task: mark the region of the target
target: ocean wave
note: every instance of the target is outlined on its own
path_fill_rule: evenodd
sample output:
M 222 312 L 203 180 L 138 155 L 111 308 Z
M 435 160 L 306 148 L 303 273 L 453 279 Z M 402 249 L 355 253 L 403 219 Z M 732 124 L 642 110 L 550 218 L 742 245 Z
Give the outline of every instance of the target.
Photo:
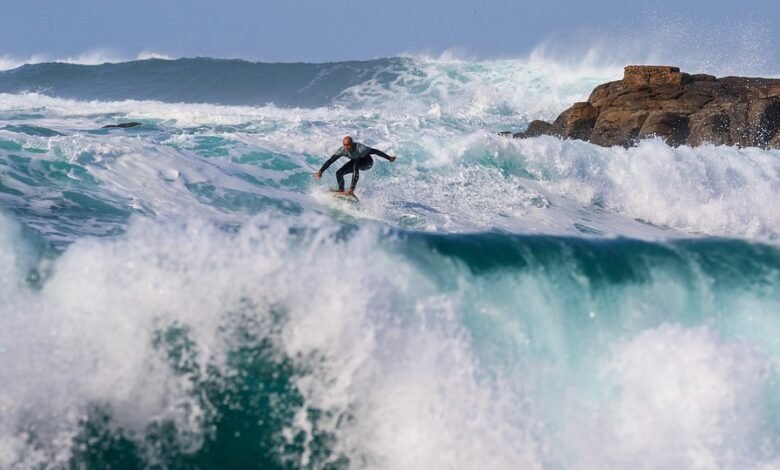
M 239 224 L 242 218 L 272 208 L 294 213 L 306 208 L 423 231 L 474 232 L 496 230 L 521 233 L 661 239 L 688 236 L 723 236 L 772 241 L 780 236 L 780 218 L 764 201 L 779 198 L 780 162 L 777 151 L 718 146 L 672 148 L 657 140 L 647 140 L 632 148 L 605 148 L 579 141 L 563 141 L 550 137 L 516 140 L 496 136 L 468 119 L 454 123 L 448 115 L 415 116 L 402 113 L 355 113 L 345 109 L 290 109 L 168 104 L 156 102 L 82 102 L 41 96 L 0 95 L 0 116 L 18 116 L 0 129 L 0 197 L 29 223 L 53 237 L 70 241 L 83 234 L 109 234 L 121 232 L 132 215 L 173 218 L 197 215 Z M 392 165 L 382 159 L 362 178 L 359 190 L 364 197 L 360 207 L 343 209 L 321 194 L 334 178 L 329 174 L 318 186 L 311 177 L 345 133 L 402 158 Z M 123 120 L 139 120 L 143 125 L 130 129 L 99 129 L 105 124 Z
M 510 113 L 519 111 L 536 115 L 563 108 L 574 97 L 581 97 L 606 77 L 617 77 L 620 69 L 592 67 L 563 74 L 549 62 L 536 57 L 531 60 L 502 60 L 471 62 L 442 58 L 395 57 L 384 59 L 316 64 L 302 63 L 267 63 L 203 58 L 166 60 L 155 58 L 136 61 L 87 65 L 72 63 L 48 63 L 30 64 L 0 73 L 0 93 L 41 93 L 56 97 L 90 101 L 152 100 L 173 103 L 207 103 L 211 104 L 316 108 L 326 106 L 337 106 L 365 108 L 378 106 L 417 112 L 427 112 L 438 107 L 447 109 L 474 108 L 471 112 Z M 544 93 L 545 101 L 538 99 Z
M 212 461 L 248 466 L 440 468 L 481 465 L 491 468 L 624 467 L 642 457 L 651 467 L 690 466 L 703 461 L 734 468 L 776 465 L 780 449 L 773 382 L 780 349 L 776 339 L 780 254 L 775 247 L 730 240 L 692 240 L 670 243 L 486 234 L 453 235 L 390 231 L 376 227 L 346 228 L 325 216 L 308 213 L 300 216 L 261 215 L 234 232 L 201 220 L 173 223 L 136 219 L 125 235 L 106 239 L 82 238 L 60 255 L 46 255 L 38 241 L 10 217 L 1 215 L 0 356 L 0 465 L 9 469 L 102 464 L 119 458 L 140 464 L 209 466 Z

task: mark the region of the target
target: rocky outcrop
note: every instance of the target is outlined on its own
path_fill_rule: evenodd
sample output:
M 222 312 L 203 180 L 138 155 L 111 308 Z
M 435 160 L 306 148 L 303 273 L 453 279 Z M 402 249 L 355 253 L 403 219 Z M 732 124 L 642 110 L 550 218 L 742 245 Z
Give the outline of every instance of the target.
M 672 146 L 705 144 L 751 146 L 780 148 L 780 79 L 734 77 L 716 78 L 710 75 L 691 75 L 681 72 L 678 67 L 660 66 L 626 66 L 622 80 L 603 84 L 595 88 L 586 102 L 576 103 L 559 115 L 553 123 L 538 120 L 530 123 L 526 131 L 512 135 L 517 138 L 551 135 L 563 138 L 580 139 L 604 146 L 631 146 L 640 139 L 659 136 Z

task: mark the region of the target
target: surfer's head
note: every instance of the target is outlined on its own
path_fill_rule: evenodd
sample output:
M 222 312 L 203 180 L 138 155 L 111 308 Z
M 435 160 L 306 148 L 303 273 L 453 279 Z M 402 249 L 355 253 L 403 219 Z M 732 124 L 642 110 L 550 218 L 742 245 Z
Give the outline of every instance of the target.
M 343 139 L 343 145 L 346 150 L 351 150 L 351 149 L 353 145 L 353 140 L 351 136 L 345 136 Z

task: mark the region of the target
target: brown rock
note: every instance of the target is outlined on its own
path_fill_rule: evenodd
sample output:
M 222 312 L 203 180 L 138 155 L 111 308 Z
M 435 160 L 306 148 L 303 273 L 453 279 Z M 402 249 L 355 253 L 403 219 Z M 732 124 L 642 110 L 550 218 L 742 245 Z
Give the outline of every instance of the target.
M 780 84 L 775 86 L 769 87 L 766 91 L 764 95 L 764 97 L 780 97 Z
M 530 122 L 526 131 L 513 134 L 513 138 L 526 138 L 537 137 L 543 135 L 553 135 L 558 136 L 558 134 L 556 133 L 553 125 L 545 121 L 539 120 L 535 120 Z
M 678 67 L 666 66 L 657 66 L 637 65 L 635 66 L 625 66 L 624 71 L 623 84 L 629 87 L 638 87 L 644 85 L 667 85 L 682 86 L 685 80 L 686 74 L 681 73 Z
M 688 138 L 688 143 L 692 146 L 697 146 L 702 144 L 709 143 L 716 145 L 728 145 L 732 143 L 730 137 L 729 129 L 730 127 L 730 120 L 728 115 L 724 113 L 716 111 L 710 112 L 703 111 L 703 112 L 692 114 L 689 119 L 689 124 L 690 132 Z
M 762 106 L 756 125 L 756 140 L 755 144 L 759 146 L 772 146 L 776 147 L 776 145 L 769 145 L 773 142 L 776 142 L 778 136 L 780 136 L 780 99 L 772 102 L 767 102 L 766 106 Z
M 681 97 L 685 91 L 683 88 L 677 86 L 669 85 L 659 85 L 651 88 L 652 93 L 650 97 L 652 101 L 658 101 L 663 102 L 668 101 L 672 101 L 676 100 Z
M 622 145 L 627 147 L 635 144 L 638 138 L 640 130 L 649 114 L 647 111 L 634 111 L 608 110 L 600 113 L 590 137 L 590 141 L 596 144 L 604 146 Z
M 730 121 L 730 127 L 729 132 L 732 143 L 741 146 L 754 146 L 754 141 L 753 137 L 755 133 L 751 132 L 749 116 L 749 103 L 744 101 L 737 101 L 728 104 L 732 105 L 727 109 Z
M 609 106 L 617 94 L 623 89 L 622 82 L 618 81 L 616 82 L 611 82 L 597 86 L 592 92 L 588 100 L 594 107 L 600 110 Z
M 591 93 L 588 99 L 588 102 L 598 109 L 601 105 L 605 104 L 605 102 L 608 98 L 610 90 L 610 85 L 615 82 L 603 84 L 597 86 Z
M 653 99 L 643 103 L 644 108 L 656 109 L 668 112 L 688 115 L 701 109 L 707 104 L 713 100 L 712 94 L 694 90 L 689 91 L 685 91 L 678 89 L 678 93 L 670 99 L 657 100 L 662 96 L 657 94 Z
M 692 113 L 702 108 L 714 99 L 713 95 L 708 93 L 696 90 L 691 91 L 687 91 L 681 94 L 677 100 L 680 105 L 681 112 L 688 113 Z
M 647 102 L 652 97 L 651 88 L 647 86 L 642 86 L 636 89 L 628 89 L 614 98 L 610 104 L 610 108 L 617 108 L 631 110 L 641 109 L 645 107 Z
M 585 102 L 580 102 L 575 104 L 560 115 L 553 124 L 558 134 L 564 137 L 568 138 L 585 140 L 589 138 L 591 132 L 595 124 L 598 113 L 597 109 L 589 103 Z
M 640 139 L 654 136 L 658 136 L 664 138 L 668 145 L 673 146 L 683 145 L 686 141 L 689 133 L 688 122 L 688 116 L 681 114 L 661 111 L 657 111 L 649 114 L 639 131 L 638 138 Z
M 599 85 L 592 92 L 587 102 L 575 104 L 560 115 L 553 124 L 537 121 L 533 121 L 526 132 L 515 134 L 515 137 L 531 137 L 544 134 L 567 138 L 585 139 L 600 146 L 633 145 L 638 139 L 655 135 L 663 137 L 670 145 L 699 145 L 704 144 L 777 147 L 780 140 L 780 79 L 733 77 L 716 78 L 705 74 L 688 75 L 671 66 L 627 66 L 622 80 Z

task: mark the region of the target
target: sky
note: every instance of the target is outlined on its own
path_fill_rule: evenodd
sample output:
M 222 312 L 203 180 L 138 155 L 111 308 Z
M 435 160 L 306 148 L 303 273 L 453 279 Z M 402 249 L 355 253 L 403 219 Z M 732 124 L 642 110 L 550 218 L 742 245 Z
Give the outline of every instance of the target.
M 689 50 L 714 62 L 751 53 L 751 60 L 780 64 L 780 0 L 593 0 L 589 1 L 553 0 L 201 0 L 0 0 L 3 12 L 0 22 L 0 58 L 23 60 L 37 55 L 51 60 L 95 54 L 124 59 L 157 54 L 168 57 L 207 56 L 273 62 L 319 62 L 368 59 L 405 54 L 424 54 L 437 56 L 448 51 L 476 59 L 519 57 L 541 47 L 577 55 L 588 44 L 600 44 L 607 52 L 611 49 L 647 54 L 650 49 Z

